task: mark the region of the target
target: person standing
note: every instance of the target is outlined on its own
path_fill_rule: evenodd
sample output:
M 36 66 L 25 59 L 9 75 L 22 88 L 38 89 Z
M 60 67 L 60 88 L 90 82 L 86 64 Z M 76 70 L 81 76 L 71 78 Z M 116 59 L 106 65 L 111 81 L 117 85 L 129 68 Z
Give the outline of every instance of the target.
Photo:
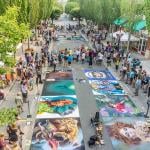
M 57 61 L 56 57 L 53 62 L 53 72 L 56 72 Z
M 138 77 L 135 83 L 135 96 L 138 96 L 139 90 L 141 86 L 141 81 L 140 77 Z
M 0 150 L 11 150 L 11 149 L 6 142 L 5 139 L 6 138 L 5 135 L 0 133 Z
M 118 58 L 115 62 L 116 73 L 118 71 L 119 67 L 119 60 Z
M 67 59 L 68 63 L 68 67 L 69 65 L 70 67 L 73 60 L 73 56 L 69 54 L 69 55 Z
M 107 55 L 107 67 L 111 66 L 111 57 L 109 52 Z
M 76 51 L 76 61 L 78 62 L 79 61 L 80 51 L 78 48 Z
M 39 65 L 37 65 L 36 72 L 37 75 L 36 80 L 36 84 L 42 83 L 42 67 Z
M 24 103 L 27 103 L 28 90 L 26 81 L 23 81 L 21 85 L 21 89 L 23 100 Z
M 20 115 L 21 112 L 23 112 L 23 100 L 21 94 L 21 92 L 18 92 L 15 98 L 15 103 L 17 107 L 17 109 Z
M 130 85 L 132 85 L 133 80 L 135 76 L 135 73 L 133 68 L 132 67 L 129 75 L 130 81 Z
M 67 62 L 68 56 L 66 52 L 65 51 L 64 58 L 64 67 L 67 67 Z
M 81 56 L 82 64 L 84 64 L 85 60 L 85 56 L 86 56 L 85 52 L 82 52 Z
M 93 62 L 93 53 L 90 49 L 89 54 L 89 66 L 92 66 Z
M 61 52 L 59 52 L 58 57 L 59 65 L 63 64 L 62 63 L 62 57 Z

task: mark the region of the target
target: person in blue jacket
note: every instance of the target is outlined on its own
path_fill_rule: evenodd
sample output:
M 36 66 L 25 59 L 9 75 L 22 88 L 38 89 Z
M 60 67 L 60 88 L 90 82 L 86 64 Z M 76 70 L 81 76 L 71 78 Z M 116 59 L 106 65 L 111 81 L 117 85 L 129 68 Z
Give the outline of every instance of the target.
M 73 60 L 73 57 L 70 53 L 67 58 L 68 64 L 68 66 L 70 66 Z

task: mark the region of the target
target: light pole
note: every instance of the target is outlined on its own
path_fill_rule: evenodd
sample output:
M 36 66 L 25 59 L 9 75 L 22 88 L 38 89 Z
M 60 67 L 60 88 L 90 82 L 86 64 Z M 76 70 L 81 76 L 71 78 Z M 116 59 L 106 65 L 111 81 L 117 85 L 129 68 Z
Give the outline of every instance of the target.
M 30 101 L 28 99 L 27 104 L 28 104 L 28 108 L 27 121 L 27 125 L 30 125 L 32 120 L 32 118 L 31 120 L 32 116 L 30 110 Z
M 149 118 L 148 113 L 149 113 L 150 103 L 150 99 L 148 99 L 147 102 L 147 110 L 145 115 L 144 116 L 145 118 Z
M 147 111 L 145 115 L 144 116 L 145 118 L 149 118 L 148 113 L 149 113 L 150 103 L 150 98 L 149 100 L 150 94 L 150 85 L 148 88 L 148 94 L 147 107 Z
M 123 33 L 120 26 L 120 31 L 116 34 L 118 42 L 118 49 L 120 46 L 121 38 L 123 35 Z

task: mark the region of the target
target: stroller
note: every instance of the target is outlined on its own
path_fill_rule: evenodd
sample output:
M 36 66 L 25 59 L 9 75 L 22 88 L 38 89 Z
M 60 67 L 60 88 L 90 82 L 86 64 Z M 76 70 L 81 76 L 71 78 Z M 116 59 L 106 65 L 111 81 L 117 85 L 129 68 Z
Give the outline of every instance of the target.
M 99 112 L 96 112 L 95 117 L 93 118 L 91 118 L 90 122 L 91 120 L 91 125 L 95 127 L 96 126 L 99 124 Z
M 140 65 L 141 63 L 139 59 L 135 58 L 133 58 L 131 62 L 133 67 L 141 66 Z

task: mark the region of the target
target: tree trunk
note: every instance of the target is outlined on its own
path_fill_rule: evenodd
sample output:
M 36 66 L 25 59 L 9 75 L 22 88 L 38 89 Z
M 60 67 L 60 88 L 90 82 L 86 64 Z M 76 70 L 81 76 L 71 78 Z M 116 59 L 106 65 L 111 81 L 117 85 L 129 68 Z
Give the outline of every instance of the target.
M 80 26 L 81 20 L 79 16 L 78 20 L 79 22 L 79 28 Z
M 102 25 L 100 24 L 98 24 L 98 30 L 101 30 L 102 29 Z
M 28 38 L 28 49 L 30 49 L 30 38 Z
M 114 29 L 112 24 L 111 29 L 111 39 L 113 43 L 113 35 Z
M 131 32 L 129 32 L 128 39 L 127 48 L 127 52 L 129 52 L 130 48 L 130 44 Z
M 37 40 L 37 26 L 35 26 L 35 40 Z
M 52 26 L 53 24 L 54 19 L 50 19 L 52 20 Z
M 21 45 L 22 51 L 23 54 L 23 49 L 24 51 L 23 46 L 23 40 L 21 40 L 22 46 Z
M 16 51 L 14 51 L 14 61 L 16 58 Z

